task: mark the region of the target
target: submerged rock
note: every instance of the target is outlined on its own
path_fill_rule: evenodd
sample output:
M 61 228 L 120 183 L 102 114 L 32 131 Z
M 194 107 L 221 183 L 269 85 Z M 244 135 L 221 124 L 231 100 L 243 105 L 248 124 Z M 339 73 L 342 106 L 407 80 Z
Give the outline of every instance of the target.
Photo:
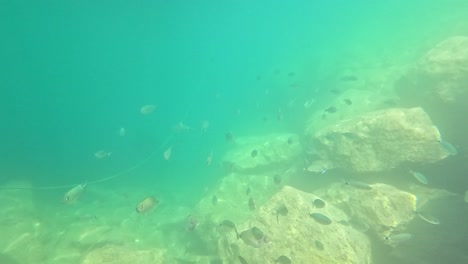
M 144 264 L 160 264 L 167 263 L 165 256 L 165 252 L 161 250 L 135 250 L 128 247 L 122 246 L 112 245 L 108 245 L 96 249 L 89 252 L 83 259 L 82 264 L 108 263 L 119 264 L 135 263 Z
M 316 133 L 314 137 L 315 146 L 319 154 L 323 159 L 331 161 L 335 168 L 344 168 L 358 172 L 374 172 L 388 170 L 397 167 L 404 162 L 415 163 L 432 163 L 444 159 L 448 154 L 439 143 L 441 139 L 439 132 L 423 109 L 419 108 L 404 109 L 400 108 L 394 108 L 369 113 L 353 119 L 339 122 Z
M 240 173 L 253 173 L 264 172 L 283 165 L 289 164 L 297 159 L 301 155 L 302 151 L 301 145 L 298 143 L 290 143 L 289 138 L 298 136 L 290 134 L 272 134 L 260 137 L 242 137 L 236 138 L 235 146 L 227 152 L 223 160 L 227 163 L 233 164 L 233 170 Z
M 466 85 L 468 81 L 468 37 L 464 36 L 454 36 L 443 41 L 427 52 L 416 65 L 413 70 L 407 73 L 402 79 L 397 86 L 397 90 L 403 98 L 407 97 L 420 101 L 423 105 L 434 104 L 440 104 L 444 105 L 451 104 L 458 102 L 463 102 L 468 95 L 468 90 Z
M 315 209 L 311 202 L 318 198 L 315 195 L 303 192 L 288 186 L 285 186 L 261 207 L 256 212 L 250 219 L 239 226 L 240 230 L 248 230 L 255 226 L 259 228 L 271 242 L 258 248 L 248 245 L 241 240 L 233 239 L 227 242 L 225 238 L 220 239 L 218 245 L 219 254 L 224 263 L 237 263 L 237 256 L 241 255 L 251 263 L 269 263 L 278 259 L 278 255 L 290 256 L 291 263 L 370 263 L 370 242 L 366 236 L 350 227 L 338 224 L 334 221 L 348 218 L 342 211 L 330 204 L 320 209 Z M 281 221 L 277 223 L 276 218 L 279 204 L 288 207 L 288 221 Z M 311 217 L 311 215 L 318 216 L 319 221 Z M 310 249 L 319 248 L 316 250 Z
M 415 217 L 416 197 L 412 194 L 398 189 L 392 186 L 384 184 L 372 184 L 371 190 L 364 190 L 352 188 L 342 184 L 336 184 L 325 190 L 326 194 L 322 195 L 344 211 L 349 212 L 350 217 L 349 222 L 353 228 L 361 232 L 366 232 L 369 228 L 383 238 L 387 237 L 392 230 L 404 228 L 405 225 Z

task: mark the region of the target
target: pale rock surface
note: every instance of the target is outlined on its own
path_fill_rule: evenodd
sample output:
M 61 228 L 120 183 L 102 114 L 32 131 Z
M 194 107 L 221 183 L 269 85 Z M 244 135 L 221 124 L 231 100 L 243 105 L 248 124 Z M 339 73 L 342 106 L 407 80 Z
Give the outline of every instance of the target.
M 223 159 L 225 164 L 232 164 L 232 169 L 237 172 L 246 173 L 260 172 L 272 169 L 290 163 L 300 155 L 302 150 L 301 146 L 299 143 L 298 136 L 294 134 L 270 134 L 270 135 L 255 137 L 240 137 L 235 139 L 232 149 L 228 151 Z M 255 149 L 257 152 L 257 156 L 253 158 L 251 154 Z M 288 143 L 288 138 L 292 138 L 292 143 Z
M 237 226 L 240 233 L 255 226 L 262 230 L 270 242 L 258 248 L 247 245 L 242 239 L 237 240 L 231 236 L 223 237 L 218 241 L 219 254 L 224 263 L 239 263 L 238 256 L 242 256 L 249 263 L 274 263 L 279 256 L 284 255 L 290 258 L 293 263 L 370 263 L 371 256 L 369 240 L 366 236 L 349 226 L 342 225 L 337 222 L 349 218 L 339 209 L 329 204 L 320 209 L 313 208 L 312 202 L 317 196 L 303 192 L 288 186 L 285 186 L 267 202 L 247 221 Z M 310 217 L 310 213 L 321 213 L 331 219 L 332 223 L 328 225 L 320 224 Z M 277 217 L 277 209 L 281 206 L 286 206 L 289 214 Z M 319 241 L 325 246 L 323 250 L 318 249 L 315 241 Z
M 361 229 L 364 224 L 382 239 L 394 232 L 400 232 L 404 230 L 407 223 L 415 217 L 416 201 L 416 197 L 412 194 L 398 189 L 390 185 L 378 183 L 369 185 L 373 188 L 369 190 L 361 189 L 341 183 L 333 185 L 329 188 L 320 190 L 317 193 L 321 194 L 323 198 L 335 206 L 348 213 L 350 218 L 346 222 L 351 223 L 351 226 L 360 225 L 356 229 Z M 359 230 L 365 232 L 366 230 Z
M 315 133 L 313 140 L 315 147 L 321 158 L 332 162 L 335 168 L 341 168 L 357 172 L 373 172 L 389 170 L 397 167 L 404 162 L 417 163 L 432 163 L 444 159 L 448 155 L 439 143 L 441 139 L 438 129 L 432 124 L 431 120 L 422 108 L 403 109 L 399 108 L 392 108 L 368 113 L 355 118 L 338 122 Z

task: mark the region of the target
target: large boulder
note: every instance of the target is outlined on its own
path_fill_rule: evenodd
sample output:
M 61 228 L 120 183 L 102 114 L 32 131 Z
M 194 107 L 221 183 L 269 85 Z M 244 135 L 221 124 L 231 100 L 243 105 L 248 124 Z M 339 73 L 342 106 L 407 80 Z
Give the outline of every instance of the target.
M 228 151 L 223 159 L 225 164 L 230 164 L 233 171 L 244 173 L 253 173 L 264 172 L 270 170 L 289 164 L 295 160 L 302 152 L 301 146 L 298 141 L 298 136 L 293 134 L 270 134 L 270 135 L 255 137 L 244 137 L 236 138 L 234 147 Z
M 286 185 L 264 205 L 259 208 L 258 212 L 247 221 L 237 227 L 242 238 L 238 240 L 232 236 L 222 237 L 219 241 L 219 254 L 224 263 L 239 263 L 239 256 L 243 257 L 248 263 L 273 263 L 282 255 L 287 257 L 294 263 L 370 263 L 370 242 L 366 236 L 349 226 L 337 223 L 348 218 L 339 208 L 327 204 L 324 208 L 314 208 L 312 202 L 317 196 L 297 190 Z M 259 229 L 265 234 L 263 238 L 250 244 L 245 242 L 244 231 L 252 230 L 253 226 Z M 277 211 L 283 207 L 288 208 L 286 213 Z M 315 218 L 310 216 L 315 213 Z
M 458 100 L 464 102 L 464 98 L 468 95 L 468 37 L 464 36 L 456 36 L 445 40 L 437 45 L 423 56 L 417 64 L 415 68 L 404 77 L 398 86 L 400 94 L 404 97 L 412 97 L 416 94 L 421 102 L 452 104 Z
M 315 134 L 313 140 L 315 147 L 322 159 L 331 161 L 335 168 L 342 168 L 358 172 L 373 172 L 382 171 L 394 168 L 405 162 L 414 163 L 432 163 L 444 159 L 449 153 L 439 144 L 441 140 L 439 132 L 423 109 L 419 108 L 406 109 L 392 108 L 373 112 L 351 119 L 339 122 L 320 131 Z
M 358 184 L 352 182 L 349 184 L 336 184 L 325 190 L 323 189 L 317 191 L 324 200 L 348 213 L 350 218 L 343 223 L 348 223 L 359 231 L 366 232 L 370 229 L 382 240 L 387 236 L 395 232 L 400 232 L 404 230 L 407 223 L 415 217 L 416 203 L 416 197 L 412 194 L 398 189 L 392 186 L 380 183 L 368 185 L 368 188 L 363 188 L 364 184 L 358 182 Z

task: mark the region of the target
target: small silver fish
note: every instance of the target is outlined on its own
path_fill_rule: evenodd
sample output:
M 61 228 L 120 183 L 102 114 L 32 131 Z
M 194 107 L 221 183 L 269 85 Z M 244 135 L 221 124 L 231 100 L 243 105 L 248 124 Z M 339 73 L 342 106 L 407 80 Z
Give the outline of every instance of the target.
M 396 245 L 405 242 L 409 240 L 413 237 L 413 235 L 409 233 L 400 233 L 402 234 L 393 235 L 385 237 L 384 239 L 388 241 L 391 245 Z
M 428 179 L 421 173 L 414 171 L 410 170 L 410 172 L 416 180 L 418 180 L 420 183 L 425 184 L 427 185 L 428 183 Z
M 140 108 L 140 113 L 144 115 L 147 115 L 153 113 L 156 107 L 155 105 L 145 105 Z
M 420 218 L 428 223 L 435 225 L 436 225 L 440 224 L 440 220 L 437 218 L 424 212 L 416 212 L 416 213 Z
M 450 143 L 446 141 L 442 140 L 439 142 L 442 148 L 450 155 L 457 155 L 458 153 L 458 152 L 457 148 Z
M 362 182 L 357 181 L 353 181 L 351 180 L 346 182 L 346 185 L 353 187 L 357 189 L 366 190 L 371 190 L 372 188 L 369 184 Z
M 249 208 L 249 209 L 253 211 L 254 210 L 256 209 L 256 204 L 253 198 L 251 197 L 248 202 Z
M 85 190 L 86 184 L 80 184 L 67 191 L 65 194 L 63 198 L 63 202 L 67 204 L 69 204 L 77 200 Z
M 139 213 L 145 213 L 151 210 L 151 209 L 159 204 L 159 201 L 155 198 L 151 196 L 149 197 L 147 197 L 138 203 L 136 207 L 136 211 Z

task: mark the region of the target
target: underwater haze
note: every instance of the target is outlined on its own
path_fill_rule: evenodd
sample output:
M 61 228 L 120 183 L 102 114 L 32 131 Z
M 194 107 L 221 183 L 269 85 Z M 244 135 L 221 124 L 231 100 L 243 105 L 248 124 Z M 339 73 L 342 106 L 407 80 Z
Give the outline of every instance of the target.
M 468 263 L 467 240 L 468 195 L 466 122 L 468 87 L 468 1 L 457 0 L 371 1 L 359 0 L 223 1 L 1 1 L 0 6 L 0 116 L 0 264 L 51 263 L 353 263 Z M 390 195 L 387 187 L 406 199 L 382 202 L 399 214 L 389 223 L 380 223 L 378 219 L 391 218 L 390 213 L 363 209 L 359 205 Z M 313 194 L 324 199 L 333 210 L 310 213 L 318 208 L 291 200 Z M 364 249 L 342 249 L 347 258 L 340 258 L 338 247 L 321 235 L 350 243 L 361 240 Z M 386 119 L 410 125 L 378 127 L 379 115 Z M 368 229 L 356 228 L 352 221 L 358 216 Z M 289 210 L 272 209 L 279 198 Z M 234 236 L 229 223 L 234 222 L 240 234 Z M 318 231 L 308 238 L 301 228 Z M 348 237 L 333 236 L 342 227 Z M 230 230 L 230 237 L 219 231 L 220 227 Z M 280 240 L 289 241 L 289 246 L 281 245 Z M 253 226 L 263 231 L 259 237 Z

